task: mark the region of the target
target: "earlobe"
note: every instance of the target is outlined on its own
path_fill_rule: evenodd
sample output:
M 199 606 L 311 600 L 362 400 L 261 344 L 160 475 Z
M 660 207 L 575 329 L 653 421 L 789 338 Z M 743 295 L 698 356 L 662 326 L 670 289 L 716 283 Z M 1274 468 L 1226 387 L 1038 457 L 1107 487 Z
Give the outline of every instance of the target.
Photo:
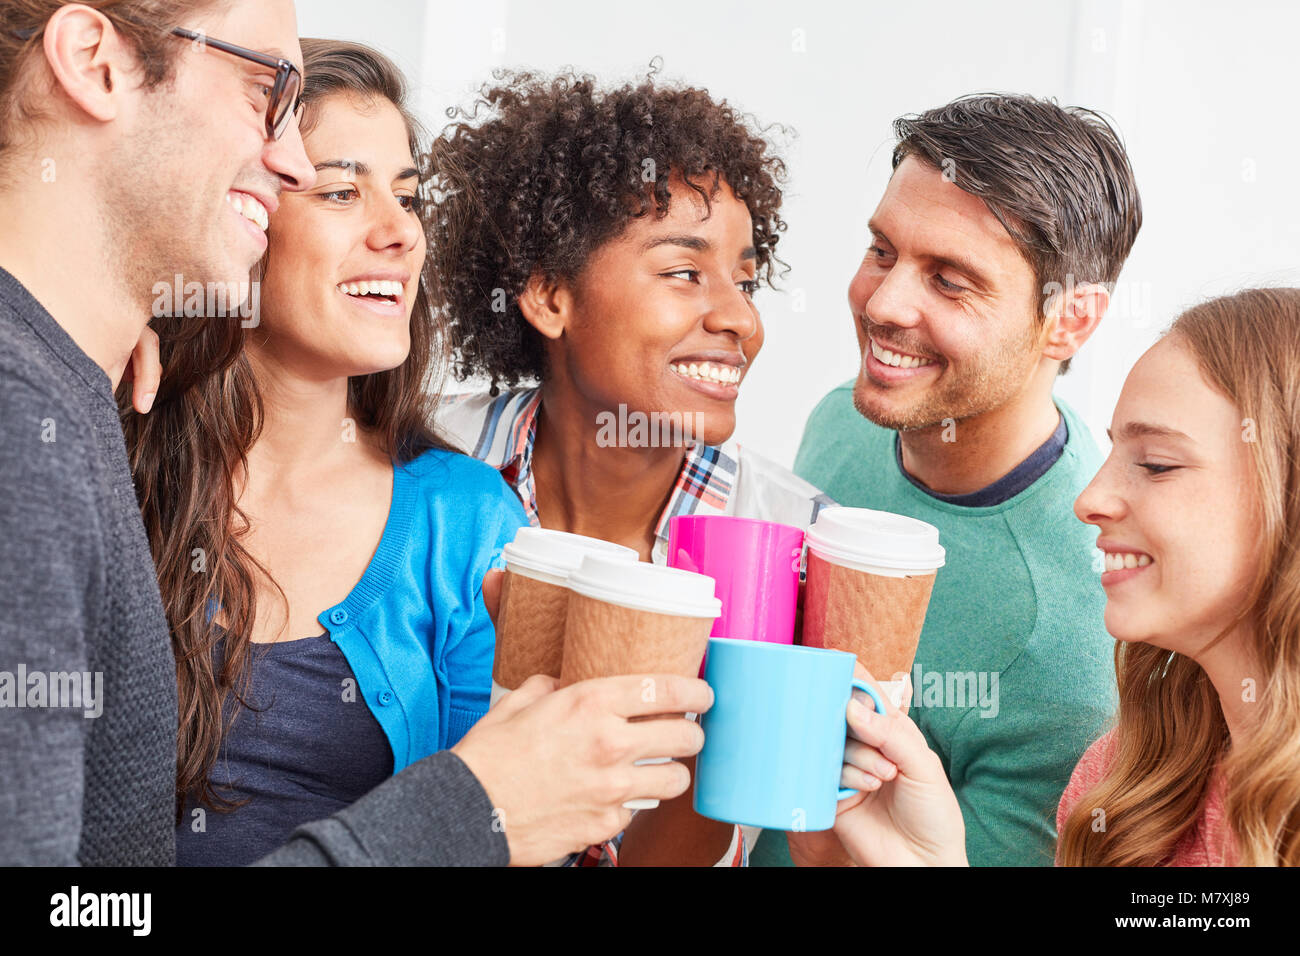
M 526 321 L 544 337 L 550 339 L 560 339 L 571 317 L 572 311 L 572 295 L 567 286 L 558 280 L 546 278 L 534 273 L 518 300 L 519 308 Z
M 91 118 L 105 122 L 117 118 L 119 105 L 113 94 L 116 85 L 114 73 L 121 70 L 129 54 L 110 21 L 97 11 L 85 6 L 74 4 L 60 7 L 48 20 L 43 36 L 43 52 L 56 86 L 74 103 Z

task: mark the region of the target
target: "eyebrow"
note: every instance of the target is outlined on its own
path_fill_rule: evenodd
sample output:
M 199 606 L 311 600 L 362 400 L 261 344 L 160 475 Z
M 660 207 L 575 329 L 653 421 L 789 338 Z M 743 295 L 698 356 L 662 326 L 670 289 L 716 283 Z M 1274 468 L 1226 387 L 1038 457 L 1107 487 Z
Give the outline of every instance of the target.
M 336 159 L 319 162 L 314 165 L 314 169 L 318 171 L 334 168 L 352 172 L 358 176 L 367 177 L 372 174 L 371 168 L 364 162 L 346 159 Z M 399 172 L 395 177 L 396 180 L 402 180 L 419 177 L 419 171 L 413 167 L 407 167 Z
M 1169 427 L 1153 423 L 1137 421 L 1128 421 L 1119 430 L 1121 439 L 1133 439 L 1141 437 L 1155 437 L 1186 441 L 1192 444 L 1196 444 L 1195 440 L 1185 433 Z M 1113 443 L 1115 439 L 1108 427 L 1106 431 L 1107 436 Z
M 945 255 L 926 253 L 923 257 L 951 268 L 970 278 L 977 285 L 985 289 L 993 288 L 987 275 L 970 260 L 956 254 L 949 254 Z M 893 244 L 874 219 L 868 222 L 868 227 L 871 232 L 891 245 Z
M 713 245 L 707 240 L 698 236 L 688 235 L 671 235 L 651 238 L 644 242 L 641 249 L 643 253 L 664 245 L 672 245 L 700 252 L 709 252 Z M 741 252 L 740 258 L 744 260 L 756 259 L 757 255 L 755 247 L 751 245 Z

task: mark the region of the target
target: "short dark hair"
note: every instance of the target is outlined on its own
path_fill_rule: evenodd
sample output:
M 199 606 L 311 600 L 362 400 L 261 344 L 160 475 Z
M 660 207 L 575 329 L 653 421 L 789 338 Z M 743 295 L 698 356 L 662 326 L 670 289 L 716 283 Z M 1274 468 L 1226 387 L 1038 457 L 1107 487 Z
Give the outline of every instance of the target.
M 771 283 L 779 234 L 786 226 L 779 213 L 786 171 L 762 127 L 705 90 L 656 82 L 654 68 L 642 81 L 602 89 L 593 77 L 566 71 L 555 76 L 500 70 L 479 90 L 471 107 L 447 111 L 453 121 L 435 141 L 430 158 L 436 199 L 427 217 L 430 252 L 438 276 L 439 306 L 445 311 L 459 359 L 454 368 L 459 379 L 474 374 L 490 376 L 493 389 L 544 376 L 545 356 L 543 338 L 524 318 L 516 302 L 534 273 L 550 279 L 577 277 L 595 250 L 641 216 L 663 217 L 669 211 L 669 177 L 682 176 L 708 205 L 722 179 L 751 212 L 758 279 Z
M 944 172 L 961 190 L 979 197 L 1007 230 L 1034 273 L 1042 297 L 1036 313 L 1044 321 L 1049 287 L 1089 282 L 1114 284 L 1142 223 L 1141 204 L 1133 173 L 1119 135 L 1099 113 L 1079 107 L 1061 107 L 1053 100 L 1021 95 L 975 94 L 959 98 L 942 107 L 895 120 L 894 170 L 911 155 Z M 1071 361 L 1064 361 L 1059 371 L 1066 372 Z

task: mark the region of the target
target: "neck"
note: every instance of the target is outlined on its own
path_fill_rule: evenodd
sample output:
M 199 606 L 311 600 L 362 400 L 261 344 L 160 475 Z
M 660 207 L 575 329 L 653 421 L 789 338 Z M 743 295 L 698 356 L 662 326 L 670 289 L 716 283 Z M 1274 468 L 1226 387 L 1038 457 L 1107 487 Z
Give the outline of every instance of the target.
M 1243 625 L 1213 646 L 1196 655 L 1194 659 L 1203 669 L 1215 688 L 1233 744 L 1240 744 L 1254 727 L 1258 695 L 1264 692 L 1261 670 L 1251 649 L 1254 645 L 1252 630 Z
M 262 399 L 264 415 L 261 431 L 249 454 L 250 470 L 254 475 L 271 476 L 277 481 L 295 473 L 328 470 L 355 458 L 358 453 L 367 454 L 373 452 L 369 439 L 351 417 L 348 401 L 346 377 L 319 378 L 301 374 L 274 354 L 250 343 L 246 347 Z
M 1053 434 L 1059 423 L 1059 413 L 1052 399 L 1052 388 L 1058 363 L 1043 361 L 1020 393 L 998 407 L 946 427 L 942 424 L 899 433 L 903 466 L 907 472 L 931 490 L 941 494 L 967 494 L 987 487 L 1006 475 L 1027 458 Z
M 592 536 L 636 547 L 647 560 L 653 548 L 655 527 L 680 472 L 686 451 L 681 447 L 636 448 L 602 447 L 598 442 L 597 409 L 549 384 L 543 386 L 532 463 L 537 491 L 539 520 L 544 527 Z
M 11 184 L 0 195 L 0 265 L 15 277 L 108 377 L 116 389 L 138 339 L 150 319 L 151 290 L 129 288 L 126 279 L 115 266 L 117 257 L 100 213 L 102 203 L 77 175 L 71 163 L 49 168 L 58 181 L 44 181 L 46 167 L 38 157 L 18 157 L 4 167 L 11 181 L 17 168 L 31 185 Z

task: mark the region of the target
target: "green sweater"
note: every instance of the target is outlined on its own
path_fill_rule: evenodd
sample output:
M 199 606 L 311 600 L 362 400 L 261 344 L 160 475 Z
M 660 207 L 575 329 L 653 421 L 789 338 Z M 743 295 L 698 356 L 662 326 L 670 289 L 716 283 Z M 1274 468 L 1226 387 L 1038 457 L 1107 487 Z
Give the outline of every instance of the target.
M 943 762 L 961 805 L 966 828 L 968 858 L 972 865 L 1051 865 L 1055 848 L 1055 810 L 1075 765 L 1087 747 L 1109 727 L 1117 708 L 1113 662 L 1114 641 L 1102 623 L 1105 599 L 1094 564 L 1096 530 L 1075 518 L 1072 503 L 1101 465 L 1101 456 L 1084 422 L 1059 398 L 1055 400 L 1069 430 L 1062 456 L 1033 485 L 1007 501 L 987 508 L 946 504 L 918 489 L 901 473 L 895 455 L 895 431 L 875 426 L 854 409 L 851 382 L 832 391 L 810 415 L 794 469 L 841 504 L 909 515 L 938 527 L 947 563 L 939 570 L 914 664 L 911 715 Z M 768 832 L 755 850 L 753 865 L 790 865 L 784 835 Z

